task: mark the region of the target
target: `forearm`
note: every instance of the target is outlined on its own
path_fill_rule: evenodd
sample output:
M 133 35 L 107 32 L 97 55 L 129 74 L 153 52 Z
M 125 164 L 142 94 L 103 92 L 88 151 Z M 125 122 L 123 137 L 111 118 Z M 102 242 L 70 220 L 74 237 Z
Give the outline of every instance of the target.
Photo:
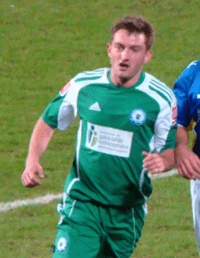
M 187 145 L 189 142 L 189 137 L 188 132 L 187 132 L 185 127 L 181 126 L 178 126 L 176 136 L 177 140 L 176 141 L 176 147 L 187 146 Z
M 153 174 L 155 174 L 168 171 L 172 169 L 174 167 L 175 163 L 175 150 L 173 149 L 169 149 L 167 150 L 166 150 L 161 153 L 148 153 L 144 151 L 142 152 L 143 156 L 145 157 L 143 161 L 143 167 L 148 171 Z
M 28 156 L 26 162 L 26 164 L 27 166 L 39 161 L 39 159 L 41 156 L 45 151 L 52 136 L 54 132 L 54 128 L 48 125 L 40 118 L 37 123 L 33 131 L 30 142 L 29 147 Z
M 181 126 L 178 126 L 176 136 L 176 147 L 175 151 L 176 161 L 177 165 L 179 163 L 183 156 L 186 158 L 185 154 L 188 153 L 188 148 L 187 146 L 189 142 L 189 137 L 188 132 L 187 132 L 185 127 Z
M 184 127 L 179 126 L 178 128 L 176 138 L 177 136 L 176 150 L 175 148 L 176 154 L 176 161 L 179 174 L 183 177 L 187 179 L 191 179 L 200 178 L 200 160 L 198 156 L 191 150 L 188 147 L 189 138 L 188 133 L 186 128 Z
M 160 152 L 160 156 L 161 156 L 163 160 L 164 166 L 163 172 L 165 172 L 171 170 L 175 165 L 175 150 L 173 149 L 170 149 L 166 150 L 161 153 Z

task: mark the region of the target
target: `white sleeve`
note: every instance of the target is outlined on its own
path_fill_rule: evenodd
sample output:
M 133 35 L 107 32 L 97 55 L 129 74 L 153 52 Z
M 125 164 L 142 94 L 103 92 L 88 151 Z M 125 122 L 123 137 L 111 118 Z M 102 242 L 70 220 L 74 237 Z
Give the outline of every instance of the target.
M 74 79 L 73 79 L 68 83 L 68 87 L 65 93 L 64 94 L 65 96 L 59 110 L 58 117 L 58 124 L 57 128 L 63 131 L 67 129 L 70 126 L 77 116 L 77 102 L 78 94 L 80 89 L 79 89 L 74 81 Z M 63 94 L 62 91 L 61 89 L 60 94 L 64 95 Z
M 155 125 L 154 147 L 158 153 L 162 149 L 166 144 L 169 149 L 171 144 L 171 148 L 173 148 L 175 141 L 175 137 L 174 133 L 170 133 L 172 130 L 175 131 L 174 129 L 174 125 L 176 125 L 177 109 L 177 101 L 175 97 L 174 97 L 171 103 L 171 108 L 170 105 L 168 103 L 162 107 L 162 109 L 159 114 Z

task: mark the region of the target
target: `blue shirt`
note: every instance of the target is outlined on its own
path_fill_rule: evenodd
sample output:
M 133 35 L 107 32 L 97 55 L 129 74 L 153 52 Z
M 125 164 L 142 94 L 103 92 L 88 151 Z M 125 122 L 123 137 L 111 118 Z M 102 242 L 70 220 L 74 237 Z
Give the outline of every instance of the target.
M 186 127 L 190 125 L 192 118 L 196 123 L 196 124 L 194 128 L 195 135 L 196 133 L 197 139 L 193 150 L 200 158 L 200 60 L 190 63 L 189 65 L 181 74 L 176 81 L 174 85 L 174 92 L 178 102 L 178 111 L 177 124 Z

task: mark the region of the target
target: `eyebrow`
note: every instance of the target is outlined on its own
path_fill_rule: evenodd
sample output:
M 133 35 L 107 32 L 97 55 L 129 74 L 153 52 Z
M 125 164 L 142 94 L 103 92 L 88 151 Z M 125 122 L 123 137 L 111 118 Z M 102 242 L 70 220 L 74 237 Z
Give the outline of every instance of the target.
M 132 48 L 142 48 L 142 46 L 140 45 L 132 45 L 128 47 Z M 119 42 L 115 42 L 114 44 L 122 46 L 126 46 L 124 44 Z

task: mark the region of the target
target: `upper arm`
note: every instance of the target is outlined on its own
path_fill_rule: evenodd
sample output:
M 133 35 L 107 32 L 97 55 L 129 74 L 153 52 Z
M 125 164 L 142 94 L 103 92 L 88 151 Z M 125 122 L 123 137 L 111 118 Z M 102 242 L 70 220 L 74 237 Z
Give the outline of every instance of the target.
M 35 129 L 34 128 L 35 133 L 40 135 L 42 139 L 43 138 L 46 137 L 50 137 L 50 139 L 53 134 L 55 129 L 55 127 L 53 127 L 48 124 L 44 121 L 42 117 L 41 116 L 36 124 Z
M 158 117 L 155 126 L 155 147 L 157 152 L 161 152 L 167 149 L 173 149 L 175 148 L 176 140 L 177 122 L 176 124 L 177 110 L 177 101 L 173 93 L 172 95 L 172 99 L 170 104 L 166 102 L 165 103 L 162 107 L 158 115 Z
M 174 85 L 174 93 L 177 99 L 178 105 L 178 112 L 177 123 L 185 127 L 186 127 L 190 124 L 191 120 L 190 114 L 190 110 L 189 95 L 188 97 L 189 92 L 188 91 L 191 84 L 191 83 L 193 72 L 194 67 L 192 66 L 196 63 L 192 63 L 183 71 L 176 81 Z
M 67 91 L 61 90 L 58 94 L 48 105 L 42 115 L 42 120 L 43 118 L 44 122 L 51 126 L 59 129 L 60 130 L 65 130 L 70 126 L 77 116 L 77 98 L 78 92 L 75 84 L 72 79 L 72 81 L 66 90 Z

